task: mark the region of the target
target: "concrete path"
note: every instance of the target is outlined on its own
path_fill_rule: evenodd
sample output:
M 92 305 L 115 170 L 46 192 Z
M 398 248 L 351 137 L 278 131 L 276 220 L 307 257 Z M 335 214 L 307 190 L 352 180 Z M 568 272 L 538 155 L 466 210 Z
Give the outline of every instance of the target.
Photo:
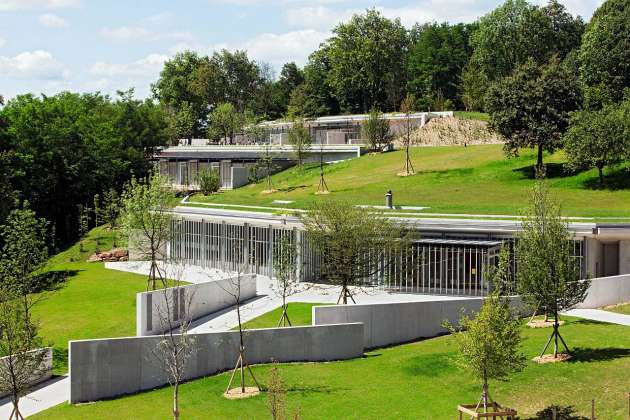
M 68 401 L 70 384 L 68 376 L 61 376 L 49 380 L 40 384 L 29 394 L 21 399 L 19 404 L 20 410 L 24 417 L 27 417 L 54 406 Z M 0 418 L 5 419 L 9 418 L 13 408 L 9 398 L 6 397 L 0 400 Z
M 630 326 L 630 315 L 620 314 L 603 310 L 595 309 L 574 309 L 569 311 L 565 312 L 566 315 L 572 316 L 579 317 L 591 320 L 605 322 L 622 325 Z
M 160 263 L 158 268 L 166 274 L 166 278 L 179 280 L 191 283 L 199 283 L 223 279 L 234 275 L 234 273 L 227 273 L 217 269 L 198 267 L 200 266 L 166 264 Z M 150 261 L 130 261 L 126 262 L 106 262 L 105 267 L 109 269 L 134 273 L 148 276 L 150 265 Z

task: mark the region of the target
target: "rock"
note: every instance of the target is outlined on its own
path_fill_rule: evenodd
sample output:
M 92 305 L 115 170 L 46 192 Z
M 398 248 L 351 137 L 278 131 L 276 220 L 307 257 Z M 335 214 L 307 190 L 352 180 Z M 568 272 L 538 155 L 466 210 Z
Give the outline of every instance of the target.
M 120 257 L 118 260 L 122 262 L 124 262 L 128 261 L 128 256 L 122 256 L 124 257 Z
M 105 251 L 98 254 L 102 259 L 112 258 L 113 256 L 111 252 L 109 252 Z
M 128 255 L 128 251 L 123 249 L 115 249 L 111 251 L 113 257 L 120 258 L 129 256 Z
M 98 262 L 102 261 L 101 257 L 97 254 L 93 254 L 88 258 L 87 262 Z

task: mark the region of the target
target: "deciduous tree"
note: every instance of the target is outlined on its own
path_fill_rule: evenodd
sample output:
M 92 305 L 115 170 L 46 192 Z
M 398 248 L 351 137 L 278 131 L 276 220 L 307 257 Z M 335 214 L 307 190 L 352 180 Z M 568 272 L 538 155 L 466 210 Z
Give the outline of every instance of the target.
M 288 141 L 293 150 L 293 153 L 297 161 L 298 166 L 301 167 L 305 156 L 311 148 L 312 140 L 309 129 L 306 125 L 303 120 L 297 119 L 299 120 L 294 121 L 288 133 Z
M 140 256 L 150 261 L 150 268 L 147 283 L 147 289 L 155 290 L 158 286 L 158 280 L 161 286 L 166 286 L 166 279 L 164 271 L 158 263 L 167 259 L 165 253 L 167 244 L 171 237 L 172 208 L 176 200 L 174 193 L 163 176 L 156 170 L 149 176 L 138 182 L 134 177 L 126 187 L 122 195 L 122 224 L 129 239 L 129 248 L 134 247 Z
M 309 242 L 322 256 L 321 276 L 326 280 L 341 287 L 338 303 L 348 304 L 348 299 L 354 301 L 352 288 L 373 284 L 374 277 L 384 276 L 390 265 L 406 251 L 409 245 L 409 236 L 402 227 L 381 215 L 371 213 L 368 209 L 356 207 L 340 201 L 328 201 L 324 203 L 315 203 L 302 217 Z
M 579 281 L 580 267 L 572 252 L 572 236 L 568 229 L 567 222 L 562 219 L 560 207 L 550 195 L 545 181 L 539 180 L 532 191 L 531 203 L 522 226 L 522 232 L 518 237 L 516 254 L 518 267 L 517 280 L 519 293 L 533 308 L 541 308 L 553 317 L 553 331 L 541 353 L 541 358 L 552 341 L 554 342 L 554 359 L 558 354 L 560 340 L 568 353 L 569 349 L 559 331 L 559 313 L 572 308 L 585 299 L 587 290 L 590 284 L 588 280 Z
M 548 65 L 542 66 L 531 60 L 517 69 L 513 75 L 504 78 L 492 85 L 485 99 L 485 106 L 490 115 L 490 127 L 506 138 L 505 150 L 508 155 L 516 155 L 521 147 L 537 148 L 537 169 L 542 169 L 544 151 L 552 152 L 562 146 L 562 137 L 568 126 L 570 112 L 579 108 L 581 97 L 577 77 L 571 73 L 555 57 Z
M 361 129 L 363 137 L 367 140 L 372 152 L 381 151 L 391 142 L 392 138 L 389 122 L 377 108 L 372 108 L 367 118 L 363 123 Z

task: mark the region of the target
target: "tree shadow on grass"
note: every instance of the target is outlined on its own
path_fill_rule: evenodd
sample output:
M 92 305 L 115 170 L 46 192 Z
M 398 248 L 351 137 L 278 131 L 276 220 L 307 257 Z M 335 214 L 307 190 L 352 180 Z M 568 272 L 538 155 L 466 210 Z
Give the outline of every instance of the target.
M 40 293 L 46 291 L 54 291 L 60 289 L 67 282 L 68 278 L 77 275 L 79 271 L 77 270 L 54 270 L 42 273 L 34 277 L 30 287 L 31 293 Z
M 535 416 L 526 418 L 521 420 L 588 420 L 588 418 L 579 415 L 575 413 L 575 409 L 571 406 L 567 406 L 551 405 L 536 413 Z M 555 410 L 555 416 L 553 415 Z
M 412 376 L 436 376 L 452 372 L 456 369 L 456 368 L 453 362 L 454 354 L 429 354 L 422 356 L 417 356 L 410 359 L 404 364 L 402 368 L 405 373 Z
M 545 163 L 545 169 L 546 167 L 545 176 L 548 179 L 565 177 L 573 175 L 566 167 L 564 163 Z M 520 168 L 516 168 L 511 171 L 516 172 L 520 172 L 523 177 L 527 179 L 536 179 L 536 165 L 529 165 Z
M 604 177 L 604 184 L 600 183 L 599 177 L 595 176 L 584 181 L 583 184 L 585 188 L 596 190 L 611 191 L 630 189 L 630 172 L 625 168 L 619 168 L 608 172 Z
M 570 350 L 573 357 L 568 361 L 572 363 L 579 362 L 585 362 L 604 361 L 627 357 L 630 357 L 630 348 L 616 348 L 612 347 L 600 348 L 583 348 L 577 347 Z
M 589 325 L 599 325 L 606 326 L 604 325 L 609 325 L 611 324 L 601 321 L 594 320 L 583 318 L 581 318 L 576 320 L 572 320 L 567 324 L 570 325 L 574 324 Z
M 286 192 L 291 192 L 298 189 L 303 189 L 309 187 L 308 185 L 300 185 L 296 186 L 291 186 L 284 188 L 278 188 L 278 191 L 288 193 Z

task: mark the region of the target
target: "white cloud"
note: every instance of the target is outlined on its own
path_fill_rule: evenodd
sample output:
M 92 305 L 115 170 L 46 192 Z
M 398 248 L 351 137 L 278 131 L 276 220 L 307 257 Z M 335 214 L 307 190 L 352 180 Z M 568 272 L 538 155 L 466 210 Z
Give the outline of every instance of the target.
M 286 11 L 283 18 L 290 27 L 330 30 L 335 27 L 338 23 L 349 20 L 353 14 L 363 12 L 363 9 L 349 9 L 341 11 L 322 6 L 307 6 L 305 7 L 291 8 Z
M 4 38 L 0 37 L 0 48 L 4 46 L 5 44 L 6 46 L 6 40 Z
M 161 33 L 148 29 L 147 27 L 138 25 L 139 26 L 121 26 L 112 28 L 108 27 L 101 28 L 101 35 L 105 38 L 114 41 L 124 42 L 131 41 L 155 41 L 166 40 L 189 41 L 193 41 L 195 38 L 193 34 L 187 31 L 177 31 Z
M 0 0 L 0 12 L 5 11 L 32 10 L 50 10 L 67 8 L 78 7 L 82 4 L 81 0 Z
M 122 64 L 118 63 L 96 62 L 90 69 L 90 74 L 101 77 L 118 77 L 122 76 L 127 77 L 143 77 L 152 78 L 160 72 L 164 63 L 168 58 L 168 56 L 160 54 L 151 54 L 143 58 L 131 63 Z
M 36 50 L 31 52 L 24 52 L 12 57 L 0 56 L 0 73 L 7 77 L 17 79 L 48 80 L 60 80 L 68 77 L 68 72 L 63 64 L 56 60 L 50 52 L 42 50 Z
M 243 42 L 237 43 L 223 43 L 213 45 L 211 49 L 215 51 L 222 49 L 237 50 L 246 50 L 250 57 L 260 62 L 270 63 L 277 69 L 283 64 L 287 62 L 294 61 L 299 65 L 303 65 L 307 60 L 309 54 L 315 50 L 326 38 L 331 35 L 327 32 L 322 32 L 311 29 L 307 29 L 279 34 L 269 33 L 263 33 Z
M 39 16 L 38 20 L 43 26 L 51 28 L 63 28 L 69 26 L 66 20 L 54 14 L 43 14 Z

